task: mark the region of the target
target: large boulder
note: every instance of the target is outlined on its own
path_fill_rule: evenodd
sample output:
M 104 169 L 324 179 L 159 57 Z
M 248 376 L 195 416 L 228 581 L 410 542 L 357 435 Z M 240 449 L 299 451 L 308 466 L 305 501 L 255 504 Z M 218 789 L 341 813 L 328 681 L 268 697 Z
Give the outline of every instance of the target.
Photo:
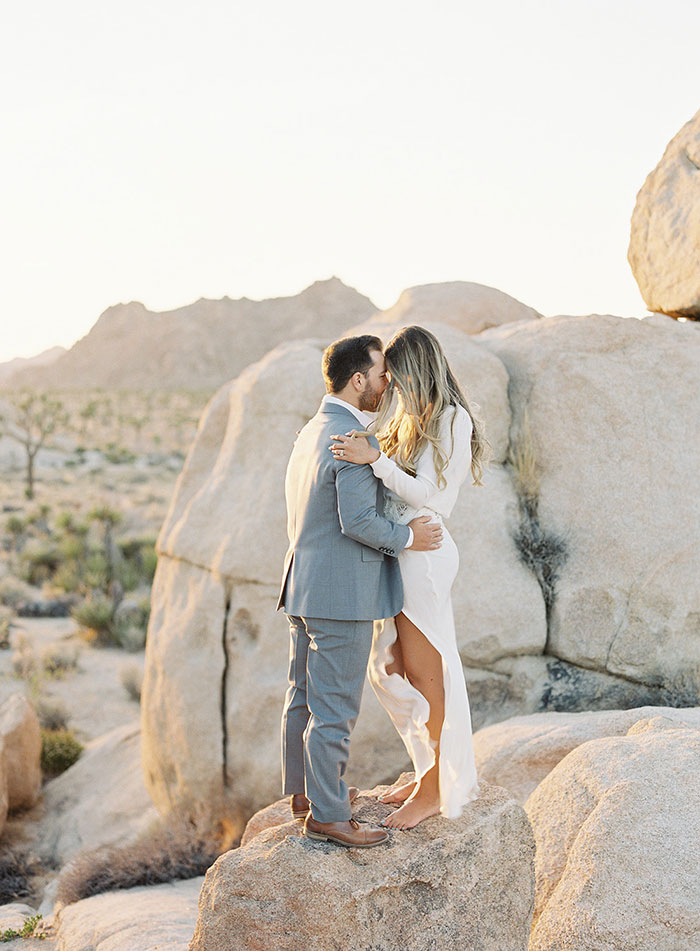
M 0 744 L 4 744 L 5 752 L 5 767 L 7 778 L 8 811 L 30 808 L 38 799 L 41 788 L 41 753 L 42 745 L 40 725 L 36 711 L 24 694 L 14 693 L 7 698 L 0 708 Z
M 696 558 L 700 543 L 700 349 L 700 326 L 658 315 L 639 320 L 597 315 L 586 317 L 554 317 L 487 330 L 476 338 L 502 360 L 509 372 L 512 413 L 511 443 L 526 445 L 537 466 L 536 502 L 527 519 L 546 538 L 565 543 L 564 555 L 554 546 L 533 556 L 556 577 L 548 627 L 547 652 L 578 666 L 603 671 L 644 685 L 667 687 L 671 705 L 692 703 L 700 684 L 700 580 Z
M 480 797 L 466 807 L 460 819 L 429 818 L 409 832 L 392 832 L 389 842 L 371 849 L 353 850 L 304 838 L 301 821 L 293 821 L 264 830 L 243 847 L 222 854 L 207 871 L 200 896 L 199 916 L 189 951 L 229 951 L 232 934 L 241 947 L 263 951 L 327 951 L 328 947 L 356 951 L 374 948 L 391 951 L 462 947 L 498 951 L 527 950 L 534 896 L 534 846 L 531 829 L 521 806 L 499 787 L 485 786 Z M 392 810 L 374 798 L 383 787 L 361 794 L 354 814 L 362 820 L 375 821 Z
M 159 561 L 154 581 L 142 695 L 143 765 L 148 790 L 161 812 L 191 798 L 224 799 L 229 816 L 240 828 L 253 812 L 280 795 L 279 723 L 287 677 L 288 637 L 285 616 L 275 610 L 287 542 L 283 476 L 296 431 L 316 412 L 324 390 L 320 370 L 323 342 L 305 341 L 278 347 L 213 396 L 201 420 L 198 433 L 179 478 L 169 512 L 158 539 Z M 517 519 L 517 498 L 502 464 L 507 451 L 510 416 L 507 375 L 499 359 L 455 327 L 434 324 L 456 373 L 488 422 L 494 460 L 481 488 L 466 481 L 449 525 L 462 557 L 454 597 L 459 645 L 466 663 L 489 664 L 501 659 L 542 652 L 546 638 L 545 610 L 537 581 L 521 560 L 510 536 Z M 351 742 L 351 780 L 360 787 L 388 780 L 406 764 L 406 750 L 369 689 Z
M 591 711 L 571 713 L 561 712 L 549 712 L 513 717 L 486 727 L 474 733 L 474 747 L 478 774 L 480 779 L 505 787 L 519 802 L 524 803 L 539 784 L 563 758 L 575 748 L 593 739 L 625 735 L 637 721 L 661 716 L 668 720 L 700 729 L 700 708 L 680 708 L 646 706 L 632 709 Z
M 650 310 L 664 313 L 677 317 L 700 319 L 700 164 L 700 110 L 681 129 L 668 145 L 658 165 L 648 176 L 638 194 L 632 218 L 628 259 L 644 300 Z
M 102 846 L 122 845 L 137 838 L 159 815 L 152 803 L 145 788 L 140 759 L 140 727 L 138 721 L 125 724 L 88 743 L 77 762 L 44 786 L 40 811 L 34 827 L 35 849 L 45 863 L 57 868 L 71 860 L 78 851 L 85 849 L 95 850 Z
M 56 951 L 155 951 L 160 948 L 169 951 L 187 951 L 197 916 L 198 898 L 204 878 L 200 877 L 169 883 L 120 890 L 95 895 L 57 909 L 54 919 L 57 929 Z
M 542 781 L 524 804 L 536 836 L 537 897 L 530 951 L 559 951 L 563 946 L 583 951 L 598 951 L 602 948 L 633 948 L 637 951 L 695 951 L 700 945 L 700 793 L 697 778 L 700 765 L 700 731 L 663 716 L 654 716 L 636 721 L 624 736 L 606 737 L 583 743 L 563 758 Z
M 537 319 L 541 316 L 537 311 L 503 292 L 491 287 L 466 281 L 455 281 L 415 286 L 403 291 L 394 305 L 373 317 L 371 323 L 392 325 L 392 329 L 389 335 L 402 326 L 417 324 L 423 326 L 437 322 L 450 325 L 468 334 L 477 334 L 487 328 L 516 321 Z

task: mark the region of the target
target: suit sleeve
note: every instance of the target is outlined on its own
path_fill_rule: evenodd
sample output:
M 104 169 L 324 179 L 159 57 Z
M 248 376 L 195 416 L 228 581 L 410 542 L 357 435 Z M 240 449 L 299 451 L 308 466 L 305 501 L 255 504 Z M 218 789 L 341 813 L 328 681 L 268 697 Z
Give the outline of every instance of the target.
M 337 460 L 335 464 L 336 474 L 335 478 L 338 510 L 341 531 L 347 536 L 361 543 L 390 555 L 395 556 L 406 547 L 410 539 L 411 531 L 408 526 L 395 523 L 378 514 L 376 506 L 377 483 L 371 467 Z

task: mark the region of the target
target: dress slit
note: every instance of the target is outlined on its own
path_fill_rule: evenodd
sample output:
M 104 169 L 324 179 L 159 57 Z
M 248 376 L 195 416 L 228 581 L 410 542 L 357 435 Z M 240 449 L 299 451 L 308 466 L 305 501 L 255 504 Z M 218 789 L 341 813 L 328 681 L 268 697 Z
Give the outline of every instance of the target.
M 462 667 L 457 649 L 450 595 L 453 573 L 456 574 L 456 547 L 445 528 L 446 541 L 440 550 L 425 552 L 405 551 L 399 555 L 405 598 L 402 613 L 411 621 L 440 655 L 442 663 L 444 698 L 444 715 L 439 744 L 440 814 L 448 818 L 459 817 L 464 804 L 476 798 L 479 792 L 473 751 L 469 705 Z M 434 744 L 426 727 L 431 707 L 425 696 L 399 673 L 388 674 L 385 667 L 392 659 L 391 649 L 398 636 L 394 617 L 375 621 L 373 643 L 368 668 L 370 683 L 378 699 L 389 715 L 411 759 L 417 782 L 435 765 Z

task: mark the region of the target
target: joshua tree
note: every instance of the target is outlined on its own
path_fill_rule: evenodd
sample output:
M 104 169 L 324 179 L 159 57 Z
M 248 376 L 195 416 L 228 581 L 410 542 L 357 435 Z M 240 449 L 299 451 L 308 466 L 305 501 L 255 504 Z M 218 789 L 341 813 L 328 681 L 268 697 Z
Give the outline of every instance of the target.
M 5 433 L 19 442 L 25 447 L 27 461 L 25 494 L 28 499 L 34 499 L 34 462 L 37 454 L 49 435 L 55 431 L 58 426 L 65 425 L 68 420 L 68 415 L 62 402 L 51 397 L 45 392 L 26 391 L 10 400 L 15 410 L 13 417 L 0 413 L 0 425 Z

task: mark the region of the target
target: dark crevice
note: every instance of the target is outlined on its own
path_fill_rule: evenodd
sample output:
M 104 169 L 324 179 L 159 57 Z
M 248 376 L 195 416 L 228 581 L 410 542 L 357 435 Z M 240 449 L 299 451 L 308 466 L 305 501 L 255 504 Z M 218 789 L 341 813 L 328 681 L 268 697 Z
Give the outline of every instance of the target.
M 227 724 L 227 681 L 229 665 L 229 655 L 227 637 L 228 620 L 231 607 L 231 593 L 227 591 L 222 634 L 222 645 L 224 657 L 224 661 L 222 673 L 220 707 L 222 731 L 222 782 L 225 790 L 229 787 L 227 756 L 228 735 Z

